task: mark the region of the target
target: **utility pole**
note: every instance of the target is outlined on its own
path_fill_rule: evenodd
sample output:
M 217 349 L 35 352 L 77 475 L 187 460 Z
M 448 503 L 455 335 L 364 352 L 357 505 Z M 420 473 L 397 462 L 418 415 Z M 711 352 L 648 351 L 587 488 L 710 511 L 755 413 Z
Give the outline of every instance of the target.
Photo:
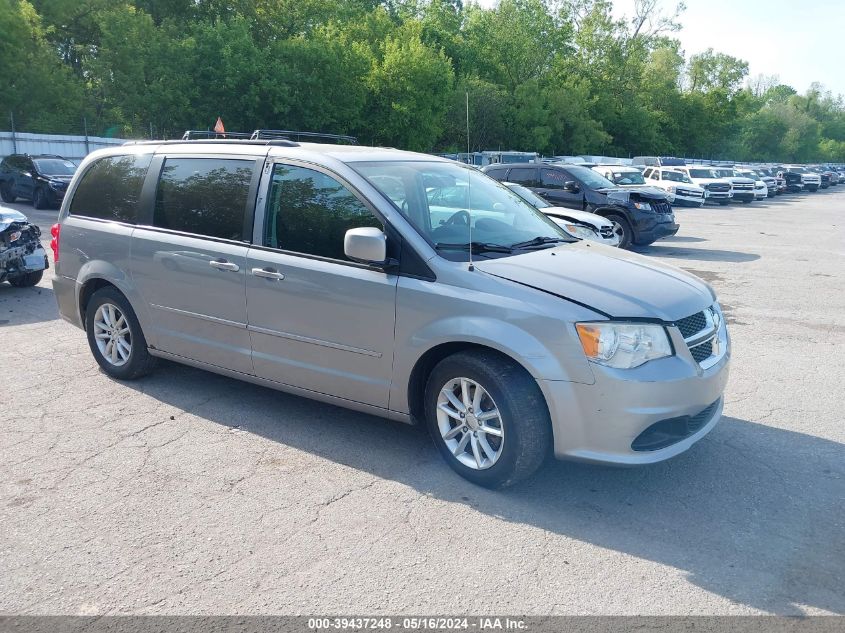
M 11 130 L 13 149 L 13 154 L 17 154 L 16 135 L 15 124 L 14 119 L 14 115 L 13 111 L 10 111 L 10 116 Z
M 467 154 L 471 153 L 470 146 L 470 134 L 469 113 L 469 109 L 468 90 L 465 94 L 466 96 L 466 120 L 467 142 Z
M 90 153 L 90 147 L 88 134 L 87 121 L 87 117 L 83 116 L 83 122 L 85 141 L 85 145 L 86 155 Z

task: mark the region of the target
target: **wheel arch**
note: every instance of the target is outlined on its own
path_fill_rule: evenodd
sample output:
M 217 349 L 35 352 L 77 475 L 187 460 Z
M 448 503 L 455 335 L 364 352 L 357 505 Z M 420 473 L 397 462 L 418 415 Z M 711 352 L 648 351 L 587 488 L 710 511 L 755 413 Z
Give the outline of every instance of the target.
M 495 354 L 521 367 L 528 375 L 533 377 L 531 370 L 512 355 L 491 346 L 480 343 L 468 341 L 454 341 L 437 344 L 422 354 L 415 364 L 409 376 L 406 393 L 411 422 L 415 424 L 421 424 L 425 417 L 424 408 L 424 400 L 426 385 L 433 369 L 440 362 L 446 358 L 460 352 L 473 351 L 481 351 Z

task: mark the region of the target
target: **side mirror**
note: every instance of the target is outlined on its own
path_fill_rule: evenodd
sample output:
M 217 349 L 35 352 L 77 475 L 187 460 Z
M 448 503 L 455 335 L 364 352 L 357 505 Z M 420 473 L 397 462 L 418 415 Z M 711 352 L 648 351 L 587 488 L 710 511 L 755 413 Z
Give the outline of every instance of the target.
M 579 185 L 573 181 L 565 182 L 563 187 L 565 191 L 572 193 L 579 193 L 580 189 Z
M 351 260 L 361 263 L 378 265 L 386 262 L 386 237 L 382 230 L 374 227 L 361 227 L 347 230 L 344 240 L 344 254 Z

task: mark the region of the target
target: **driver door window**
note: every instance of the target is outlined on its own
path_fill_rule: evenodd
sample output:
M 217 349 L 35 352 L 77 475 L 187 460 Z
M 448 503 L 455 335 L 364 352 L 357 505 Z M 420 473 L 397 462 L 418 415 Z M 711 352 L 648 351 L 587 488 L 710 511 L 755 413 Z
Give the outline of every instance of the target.
M 344 238 L 347 230 L 362 227 L 375 227 L 384 230 L 384 226 L 354 194 L 336 179 L 319 171 L 298 166 L 277 164 L 274 169 L 268 202 L 264 233 L 264 246 L 292 252 L 338 260 L 347 260 L 344 253 Z

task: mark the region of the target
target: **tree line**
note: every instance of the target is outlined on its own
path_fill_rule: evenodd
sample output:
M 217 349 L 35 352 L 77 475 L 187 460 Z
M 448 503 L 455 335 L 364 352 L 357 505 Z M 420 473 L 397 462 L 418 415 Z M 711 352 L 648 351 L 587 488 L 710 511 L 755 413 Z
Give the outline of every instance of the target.
M 424 151 L 519 149 L 549 154 L 674 155 L 745 160 L 845 162 L 845 105 L 817 83 L 803 94 L 771 77 L 750 78 L 746 62 L 713 50 L 687 57 L 674 36 L 683 5 L 667 9 L 657 0 L 636 0 L 633 15 L 616 20 L 608 0 L 501 0 L 493 9 L 455 0 L 0 0 L 0 113 L 13 113 L 18 131 L 65 133 L 76 132 L 83 117 L 90 135 L 175 138 L 184 130 L 210 127 L 220 115 L 229 131 L 278 128 L 353 134 L 364 143 Z M 466 135 L 467 101 L 471 131 Z

